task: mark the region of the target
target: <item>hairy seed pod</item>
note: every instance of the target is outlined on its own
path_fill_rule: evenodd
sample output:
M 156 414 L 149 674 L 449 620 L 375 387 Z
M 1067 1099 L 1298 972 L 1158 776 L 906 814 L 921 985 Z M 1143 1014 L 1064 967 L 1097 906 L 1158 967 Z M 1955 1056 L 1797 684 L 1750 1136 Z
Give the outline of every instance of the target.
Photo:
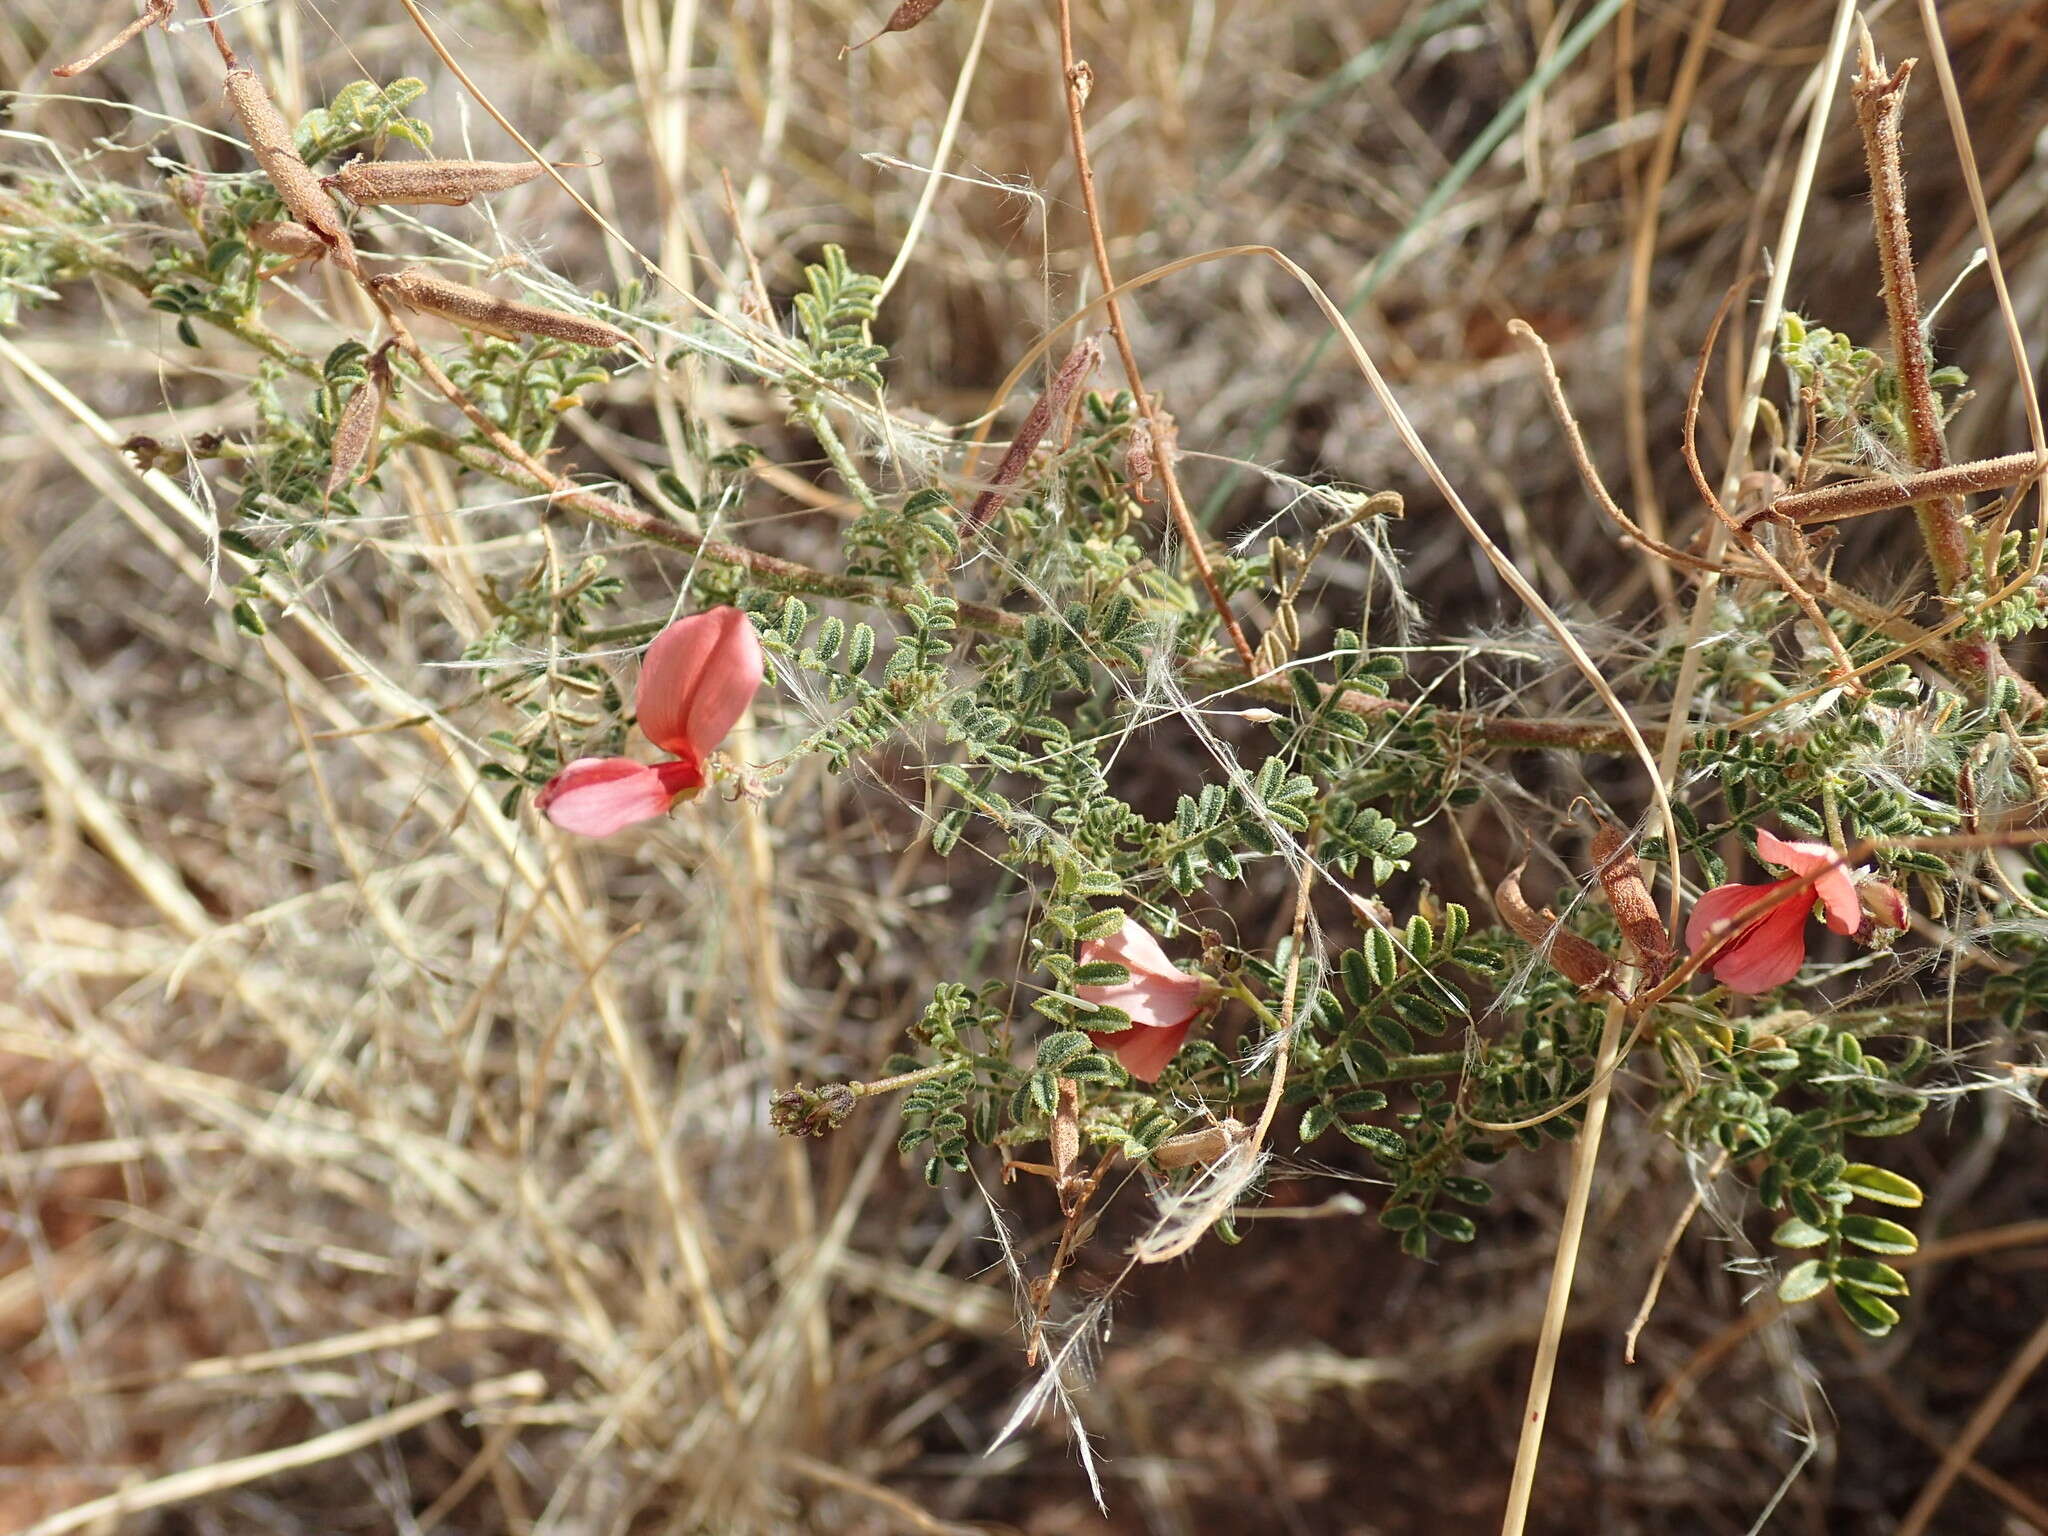
M 1601 818 L 1591 847 L 1598 877 L 1621 930 L 1633 947 L 1654 983 L 1669 967 L 1673 953 L 1669 935 L 1652 899 L 1626 833 Z
M 1228 1120 L 1211 1126 L 1171 1137 L 1152 1151 L 1149 1161 L 1155 1168 L 1170 1170 L 1214 1162 L 1234 1147 L 1249 1139 L 1251 1129 L 1240 1121 Z
M 284 203 L 297 220 L 314 231 L 334 253 L 338 261 L 353 274 L 359 270 L 353 244 L 320 180 L 297 153 L 292 131 L 278 111 L 258 77 L 245 67 L 228 71 L 223 89 L 258 161 Z
M 1153 434 L 1149 420 L 1141 415 L 1134 424 L 1126 447 L 1125 462 L 1126 475 L 1133 498 L 1141 502 L 1149 501 L 1145 492 L 1157 473 Z
M 1078 1085 L 1072 1078 L 1057 1078 L 1057 1106 L 1049 1130 L 1049 1145 L 1056 1186 L 1064 1213 L 1071 1215 L 1076 1204 L 1080 1150 L 1079 1101 Z
M 295 221 L 261 220 L 250 224 L 247 231 L 249 242 L 265 252 L 298 260 L 318 262 L 328 253 L 328 246 L 315 231 Z
M 357 206 L 386 205 L 465 205 L 475 197 L 521 185 L 542 175 L 547 168 L 537 161 L 501 162 L 450 160 L 374 162 L 358 158 L 322 180 L 322 186 L 339 191 Z
M 910 30 L 920 24 L 938 9 L 944 0 L 902 0 L 879 31 L 862 41 L 841 50 L 841 55 L 867 47 L 884 35 Z
M 1494 904 L 1506 926 L 1542 953 L 1552 967 L 1581 988 L 1604 990 L 1617 995 L 1614 966 L 1607 956 L 1587 940 L 1563 928 L 1552 909 L 1531 909 L 1521 891 L 1519 881 L 1524 864 L 1518 864 L 1501 880 L 1494 893 Z
M 167 25 L 173 14 L 175 0 L 146 0 L 144 12 L 109 40 L 79 59 L 51 70 L 54 77 L 69 78 L 86 72 L 126 45 L 152 25 Z
M 388 356 L 392 343 L 387 341 L 369 360 L 368 376 L 350 395 L 341 412 L 331 443 L 330 472 L 322 493 L 329 498 L 353 479 L 374 441 L 388 395 L 391 377 Z
M 607 351 L 628 347 L 631 339 L 622 331 L 600 321 L 500 297 L 435 275 L 423 268 L 413 267 L 371 279 L 371 287 L 380 295 L 416 311 L 437 315 L 465 328 L 512 340 L 528 335 L 547 337 Z
M 1037 399 L 985 490 L 974 503 L 967 520 L 970 528 L 980 528 L 1001 509 L 1054 420 L 1065 410 L 1085 380 L 1100 363 L 1104 352 L 1100 336 L 1088 336 L 1078 343 L 1064 359 L 1047 391 Z

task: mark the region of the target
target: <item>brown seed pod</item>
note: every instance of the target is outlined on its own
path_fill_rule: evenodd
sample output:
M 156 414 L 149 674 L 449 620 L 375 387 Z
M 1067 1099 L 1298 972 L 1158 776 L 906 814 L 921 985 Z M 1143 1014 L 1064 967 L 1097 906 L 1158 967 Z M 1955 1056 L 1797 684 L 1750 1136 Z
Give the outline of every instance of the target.
M 1057 1078 L 1057 1106 L 1049 1131 L 1049 1148 L 1056 1187 L 1065 1213 L 1071 1215 L 1075 1207 L 1079 1181 L 1078 1168 L 1081 1146 L 1079 1116 L 1079 1089 L 1074 1079 Z
M 1669 935 L 1657 911 L 1626 833 L 1597 816 L 1598 826 L 1592 846 L 1596 872 L 1620 928 L 1632 946 L 1653 983 L 1669 969 L 1673 954 Z
M 1157 472 L 1153 433 L 1149 419 L 1141 415 L 1133 425 L 1126 449 L 1125 460 L 1126 475 L 1133 498 L 1141 503 L 1149 500 L 1145 493 Z
M 1613 962 L 1588 940 L 1561 927 L 1556 914 L 1550 909 L 1531 909 L 1521 891 L 1519 881 L 1524 864 L 1518 864 L 1501 880 L 1494 893 L 1494 904 L 1506 926 L 1537 949 L 1553 968 L 1580 987 L 1607 991 L 1618 996 Z
M 465 328 L 513 340 L 526 335 L 542 336 L 611 351 L 631 345 L 629 336 L 613 326 L 576 315 L 508 299 L 440 277 L 423 268 L 413 267 L 371 279 L 370 285 L 379 295 L 417 311 L 437 315 Z
M 251 244 L 266 252 L 303 261 L 318 261 L 326 256 L 329 247 L 314 230 L 294 221 L 253 221 L 246 233 Z
M 320 181 L 297 152 L 293 134 L 257 76 L 245 67 L 229 70 L 223 89 L 258 161 L 294 218 L 314 231 L 334 253 L 338 261 L 353 274 L 359 270 L 353 245 Z
M 1217 1124 L 1171 1137 L 1153 1150 L 1149 1160 L 1155 1168 L 1170 1170 L 1214 1162 L 1234 1147 L 1249 1139 L 1251 1127 L 1234 1120 L 1227 1120 Z
M 1089 336 L 1078 342 L 1063 361 L 1047 391 L 1037 399 L 988 485 L 972 506 L 967 521 L 970 528 L 980 528 L 999 511 L 1056 417 L 1064 411 L 1083 383 L 1100 363 L 1104 352 L 1100 336 Z
M 910 30 L 920 24 L 939 8 L 944 0 L 902 0 L 879 31 L 860 42 L 842 49 L 840 57 L 868 46 L 884 35 Z
M 342 192 L 356 206 L 387 205 L 465 205 L 477 196 L 508 189 L 536 179 L 547 169 L 537 161 L 501 162 L 454 160 L 378 162 L 356 159 L 322 180 L 322 186 Z
M 70 78 L 88 71 L 133 40 L 152 25 L 167 25 L 173 13 L 175 0 L 146 0 L 144 11 L 113 37 L 80 59 L 51 70 L 55 77 Z
M 387 342 L 370 357 L 367 377 L 350 395 L 341 412 L 331 444 L 330 473 L 324 485 L 324 495 L 330 498 L 342 487 L 351 482 L 373 444 L 388 394 L 391 379 L 388 355 L 393 342 Z

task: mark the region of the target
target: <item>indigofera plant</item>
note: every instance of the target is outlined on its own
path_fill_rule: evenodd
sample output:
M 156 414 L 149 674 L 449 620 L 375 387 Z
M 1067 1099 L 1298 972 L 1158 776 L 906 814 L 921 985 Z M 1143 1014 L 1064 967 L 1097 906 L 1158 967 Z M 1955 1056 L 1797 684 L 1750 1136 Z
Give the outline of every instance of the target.
M 1113 1164 L 1142 1165 L 1164 1195 L 1216 1180 L 1197 1231 L 1235 1236 L 1275 1130 L 1367 1160 L 1388 1188 L 1374 1218 L 1411 1255 L 1478 1239 L 1499 1163 L 1579 1136 L 1625 1063 L 1653 1122 L 1688 1156 L 1749 1178 L 1795 1263 L 1780 1284 L 1788 1301 L 1832 1291 L 1855 1326 L 1879 1335 L 1895 1324 L 1911 1230 L 1850 1205 L 1912 1206 L 1919 1192 L 1865 1145 L 1915 1128 L 1947 1063 L 1923 1039 L 1930 1021 L 2024 1034 L 2048 1004 L 2048 862 L 2012 869 L 2048 795 L 2039 699 L 1998 645 L 2044 623 L 2039 539 L 1943 514 L 1935 627 L 1827 572 L 1798 513 L 1821 479 L 1892 480 L 1894 459 L 1926 472 L 1959 375 L 1910 366 L 1793 317 L 1779 329 L 1786 437 L 1755 507 L 1703 509 L 1740 552 L 1652 541 L 1607 497 L 1567 411 L 1575 452 L 1605 516 L 1700 603 L 1698 629 L 1648 616 L 1641 664 L 1587 682 L 1559 715 L 1525 714 L 1514 686 L 1492 687 L 1413 632 L 1423 617 L 1402 589 L 1393 492 L 1301 484 L 1287 531 L 1217 547 L 1187 533 L 1173 421 L 1133 376 L 1120 315 L 1106 306 L 1125 381 L 1089 387 L 1112 351 L 1075 315 L 1063 360 L 986 473 L 965 432 L 907 416 L 891 373 L 882 283 L 829 244 L 806 266 L 785 320 L 725 310 L 679 317 L 636 288 L 605 309 L 635 328 L 496 296 L 430 270 L 390 205 L 459 204 L 536 178 L 537 163 L 361 160 L 315 169 L 383 135 L 427 146 L 419 81 L 359 85 L 290 126 L 251 70 L 229 67 L 225 92 L 262 180 L 105 232 L 117 188 L 47 176 L 5 196 L 0 322 L 88 279 L 130 289 L 195 346 L 202 325 L 248 352 L 255 426 L 178 451 L 178 468 L 220 483 L 222 547 L 247 563 L 235 621 L 261 634 L 281 592 L 315 587 L 320 556 L 398 451 L 428 455 L 469 494 L 549 507 L 548 551 L 490 576 L 481 630 L 448 648 L 485 675 L 450 711 L 473 713 L 506 809 L 594 838 L 653 822 L 722 773 L 752 796 L 802 793 L 799 764 L 872 774 L 905 858 L 1006 929 L 1001 961 L 954 957 L 877 1077 L 777 1090 L 768 1113 L 789 1134 L 825 1135 L 874 1099 L 900 1094 L 901 1147 L 935 1184 L 982 1166 L 1049 1169 L 1069 1223 L 1050 1276 L 1065 1264 Z M 623 350 L 724 374 L 770 405 L 727 432 L 692 417 L 627 478 L 644 492 L 602 491 L 549 460 L 562 413 L 599 398 Z M 1669 778 L 1620 780 L 1591 840 L 1508 771 L 1514 754 L 1613 758 L 1638 771 L 1637 712 L 1674 721 Z M 375 336 L 334 335 L 309 352 L 265 322 L 279 283 L 327 253 L 375 312 Z M 801 560 L 733 536 L 734 513 L 796 488 L 847 513 Z M 711 758 L 754 705 L 780 755 L 729 769 Z M 407 314 L 447 318 L 466 333 L 445 358 L 412 334 Z M 1742 848 L 1790 874 L 1765 886 L 1730 883 L 1727 862 Z M 1966 913 L 1971 944 L 1930 943 L 1909 917 Z M 650 638 L 629 712 L 606 659 Z M 1532 906 L 1521 885 L 1538 847 L 1558 878 L 1554 906 Z M 629 550 L 559 558 L 572 518 Z M 2018 481 L 2009 465 L 1942 486 L 1946 501 Z M 1832 934 L 1877 946 L 1808 945 L 1816 901 Z M 668 761 L 625 756 L 631 723 Z M 936 2 L 902 5 L 886 31 L 923 21 Z M 1301 916 L 1284 934 L 1269 919 L 1297 891 Z M 1926 346 L 1917 316 L 1890 348 Z M 1665 925 L 1676 892 L 1687 954 Z M 1077 136 L 1087 92 L 1067 77 Z M 801 460 L 837 489 L 800 484 Z M 1237 613 L 1265 627 L 1255 652 Z

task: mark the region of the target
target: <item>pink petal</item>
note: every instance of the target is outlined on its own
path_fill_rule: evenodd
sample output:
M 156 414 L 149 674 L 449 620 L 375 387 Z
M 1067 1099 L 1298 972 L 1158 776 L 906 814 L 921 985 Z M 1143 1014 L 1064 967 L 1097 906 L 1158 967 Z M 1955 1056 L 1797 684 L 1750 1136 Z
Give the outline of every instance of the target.
M 1161 975 L 1174 972 L 1176 967 L 1153 934 L 1127 915 L 1118 933 L 1106 939 L 1090 941 L 1081 952 L 1088 959 L 1117 961 L 1124 964 L 1136 974 Z
M 1763 828 L 1757 834 L 1759 856 L 1764 860 L 1804 876 L 1819 873 L 1811 888 L 1825 905 L 1827 926 L 1839 934 L 1854 934 L 1862 923 L 1862 904 L 1856 893 L 1854 881 L 1841 855 L 1825 844 L 1780 839 Z
M 1078 957 L 1081 962 L 1108 960 L 1123 964 L 1131 972 L 1130 981 L 1113 985 L 1076 987 L 1075 994 L 1088 1002 L 1116 1007 L 1128 1013 L 1135 1027 L 1162 1029 L 1186 1025 L 1213 995 L 1214 984 L 1208 977 L 1187 974 L 1176 967 L 1151 933 L 1127 917 L 1120 932 L 1107 939 L 1088 941 L 1081 946 Z
M 1909 924 L 1909 911 L 1905 896 L 1895 887 L 1880 880 L 1869 880 L 1858 886 L 1857 891 L 1864 910 L 1880 927 L 1904 930 Z
M 1784 984 L 1795 976 L 1805 958 L 1805 923 L 1811 904 L 1803 892 L 1790 895 L 1749 925 L 1717 952 L 1707 967 L 1715 979 L 1739 993 L 1761 993 Z M 1687 948 L 1697 954 L 1707 943 L 1710 930 L 1792 883 L 1788 880 L 1765 885 L 1723 885 L 1704 894 L 1695 905 L 1686 928 Z
M 566 765 L 536 796 L 536 807 L 561 829 L 584 836 L 604 837 L 632 824 L 664 815 L 681 790 L 702 782 L 693 765 L 680 763 L 651 765 L 624 758 L 581 758 Z
M 1191 1017 L 1174 1026 L 1159 1028 L 1138 1025 L 1113 1033 L 1091 1033 L 1090 1037 L 1097 1047 L 1110 1051 L 1133 1077 L 1146 1082 L 1155 1081 L 1184 1043 L 1192 1024 Z
M 651 741 L 682 758 L 701 762 L 717 748 L 752 701 L 763 680 L 764 663 L 758 635 L 744 613 L 724 605 L 677 621 L 655 638 L 644 659 L 635 698 L 640 728 Z

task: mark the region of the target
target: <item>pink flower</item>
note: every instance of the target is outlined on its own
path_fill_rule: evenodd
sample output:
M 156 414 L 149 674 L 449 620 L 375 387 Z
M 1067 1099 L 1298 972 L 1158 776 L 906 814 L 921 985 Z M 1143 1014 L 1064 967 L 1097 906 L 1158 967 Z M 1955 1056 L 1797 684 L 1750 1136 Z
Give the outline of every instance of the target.
M 1715 978 L 1737 993 L 1766 993 L 1792 979 L 1806 959 L 1805 925 L 1818 896 L 1828 928 L 1843 935 L 1855 934 L 1863 924 L 1863 907 L 1853 876 L 1837 852 L 1823 844 L 1783 840 L 1761 829 L 1756 840 L 1761 860 L 1792 871 L 1792 876 L 1762 885 L 1727 884 L 1706 892 L 1695 905 L 1685 930 L 1688 950 L 1700 952 L 1716 926 L 1806 876 L 1816 876 L 1807 892 L 1786 897 L 1722 943 L 1707 966 Z
M 750 704 L 764 677 L 764 664 L 758 636 L 746 616 L 726 605 L 675 621 L 656 637 L 645 655 L 635 698 L 641 733 L 673 756 L 671 761 L 649 764 L 622 757 L 583 758 L 568 763 L 542 790 L 534 803 L 554 824 L 573 833 L 600 838 L 638 822 L 665 814 L 679 796 L 706 784 L 706 762 Z
M 1179 1050 L 1196 1018 L 1215 996 L 1216 985 L 1209 977 L 1187 974 L 1176 967 L 1151 933 L 1127 917 L 1116 936 L 1082 944 L 1078 957 L 1081 963 L 1109 961 L 1121 964 L 1131 973 L 1128 981 L 1113 985 L 1076 987 L 1076 995 L 1093 1004 L 1113 1006 L 1130 1015 L 1130 1027 L 1117 1031 L 1089 1033 L 1095 1045 L 1111 1051 L 1130 1074 L 1146 1082 L 1154 1081 Z

